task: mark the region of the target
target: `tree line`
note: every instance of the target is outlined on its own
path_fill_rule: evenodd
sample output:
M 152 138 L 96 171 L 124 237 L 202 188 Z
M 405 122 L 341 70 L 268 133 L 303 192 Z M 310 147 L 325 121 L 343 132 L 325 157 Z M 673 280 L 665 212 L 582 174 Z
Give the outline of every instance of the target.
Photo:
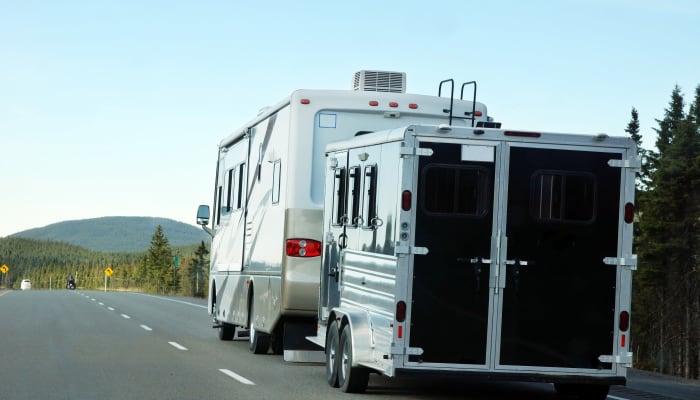
M 108 266 L 114 273 L 106 279 L 109 290 L 129 290 L 161 294 L 173 294 L 200 297 L 206 296 L 208 284 L 209 248 L 203 241 L 198 245 L 172 248 L 162 228 L 159 224 L 153 235 L 150 248 L 145 252 L 136 253 L 122 252 L 96 252 L 77 246 L 61 242 L 28 239 L 15 237 L 0 238 L 0 265 L 8 265 L 9 271 L 5 274 L 0 274 L 0 287 L 19 289 L 22 279 L 31 279 L 33 288 L 42 289 L 64 289 L 69 276 L 73 275 L 79 288 L 84 289 L 103 289 L 105 285 L 105 270 Z
M 636 184 L 635 252 L 638 256 L 638 269 L 634 275 L 633 293 L 632 350 L 635 354 L 635 366 L 693 379 L 700 379 L 700 281 L 698 267 L 700 256 L 700 85 L 695 89 L 694 98 L 688 108 L 680 88 L 676 86 L 672 92 L 670 101 L 662 119 L 657 119 L 655 150 L 642 148 L 638 111 L 632 108 L 630 122 L 625 130 L 637 142 L 642 162 Z

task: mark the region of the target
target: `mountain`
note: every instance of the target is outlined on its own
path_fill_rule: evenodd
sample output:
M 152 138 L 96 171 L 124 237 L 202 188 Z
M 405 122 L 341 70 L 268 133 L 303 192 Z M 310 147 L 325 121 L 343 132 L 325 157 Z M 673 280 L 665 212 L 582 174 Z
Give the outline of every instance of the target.
M 30 229 L 9 236 L 38 240 L 48 240 L 73 244 L 90 250 L 104 252 L 139 252 L 147 250 L 151 245 L 150 241 L 158 225 L 162 227 L 171 247 L 198 244 L 202 241 L 209 242 L 210 236 L 200 228 L 170 219 L 151 217 L 122 217 L 118 216 L 60 222 L 43 227 Z

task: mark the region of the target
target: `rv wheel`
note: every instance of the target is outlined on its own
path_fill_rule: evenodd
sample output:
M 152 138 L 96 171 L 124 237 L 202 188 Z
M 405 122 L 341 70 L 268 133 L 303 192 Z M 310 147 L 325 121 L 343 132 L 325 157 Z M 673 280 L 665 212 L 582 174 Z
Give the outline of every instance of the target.
M 338 372 L 338 384 L 343 392 L 354 393 L 360 393 L 365 391 L 367 387 L 369 378 L 369 369 L 359 366 L 353 367 L 352 340 L 352 336 L 349 324 L 342 330 L 339 347 L 340 353 Z
M 557 393 L 564 396 L 576 396 L 583 400 L 606 400 L 610 386 L 608 385 L 584 384 L 563 384 L 555 383 L 554 386 Z
M 333 321 L 328 330 L 325 349 L 326 363 L 326 369 L 327 381 L 331 387 L 339 387 L 338 373 L 339 365 L 339 359 L 338 355 L 339 351 L 339 333 L 337 321 Z
M 220 340 L 224 341 L 228 341 L 232 340 L 235 334 L 236 327 L 234 325 L 223 323 L 221 323 L 218 329 L 218 336 Z
M 260 332 L 255 329 L 254 307 L 254 303 L 251 298 L 251 302 L 249 318 L 249 348 L 252 353 L 257 354 L 267 354 L 270 344 L 270 339 L 269 335 Z

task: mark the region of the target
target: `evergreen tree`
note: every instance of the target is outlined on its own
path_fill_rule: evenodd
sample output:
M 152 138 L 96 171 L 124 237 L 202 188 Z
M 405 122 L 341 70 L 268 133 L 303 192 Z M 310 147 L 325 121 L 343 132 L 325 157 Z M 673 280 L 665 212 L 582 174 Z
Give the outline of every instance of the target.
M 157 292 L 163 291 L 164 293 L 166 288 L 174 283 L 173 272 L 174 274 L 173 257 L 173 253 L 169 243 L 168 239 L 163 232 L 161 225 L 158 225 L 151 240 L 151 246 L 148 250 L 145 259 L 146 275 L 151 287 L 155 287 Z
M 637 173 L 637 180 L 636 185 L 637 191 L 642 192 L 646 190 L 650 183 L 649 156 L 649 151 L 643 148 L 642 137 L 640 133 L 640 125 L 638 111 L 633 107 L 631 111 L 631 119 L 625 130 L 636 143 L 638 150 L 638 154 L 641 160 L 642 164 L 640 172 Z

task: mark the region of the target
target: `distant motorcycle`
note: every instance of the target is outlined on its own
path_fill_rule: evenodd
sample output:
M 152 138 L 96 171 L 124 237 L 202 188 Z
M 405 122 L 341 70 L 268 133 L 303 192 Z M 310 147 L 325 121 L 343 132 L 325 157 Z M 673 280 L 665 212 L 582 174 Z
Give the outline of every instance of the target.
M 75 282 L 70 281 L 70 282 L 67 283 L 66 288 L 70 290 L 75 290 L 76 288 Z

